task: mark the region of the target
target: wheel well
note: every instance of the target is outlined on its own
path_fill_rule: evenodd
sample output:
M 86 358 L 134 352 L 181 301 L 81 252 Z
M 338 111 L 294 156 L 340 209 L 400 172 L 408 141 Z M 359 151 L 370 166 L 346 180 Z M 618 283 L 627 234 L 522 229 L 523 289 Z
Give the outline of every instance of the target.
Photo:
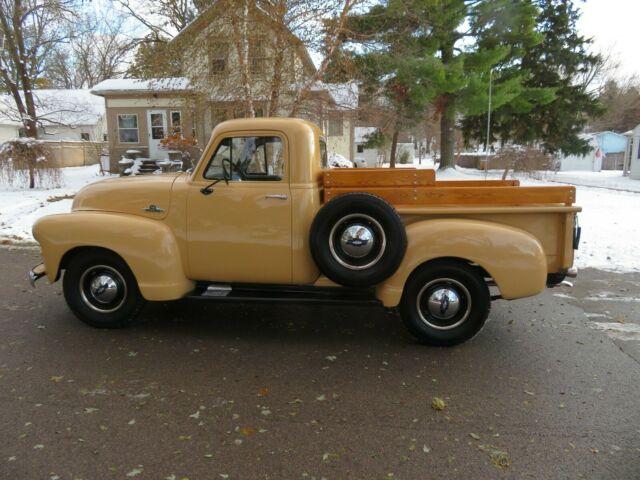
M 440 264 L 449 264 L 454 263 L 462 264 L 466 266 L 471 266 L 491 287 L 493 284 L 493 278 L 485 268 L 470 260 L 458 257 L 438 257 L 440 258 L 435 258 L 421 264 L 411 273 L 411 275 L 419 269 L 429 266 Z
M 70 263 L 77 255 L 90 252 L 93 253 L 102 252 L 111 254 L 116 256 L 124 261 L 121 256 L 112 250 L 106 248 L 89 246 L 82 246 L 73 248 L 65 253 L 62 258 L 59 265 L 58 270 L 56 277 L 56 282 L 60 278 L 62 270 L 65 270 Z

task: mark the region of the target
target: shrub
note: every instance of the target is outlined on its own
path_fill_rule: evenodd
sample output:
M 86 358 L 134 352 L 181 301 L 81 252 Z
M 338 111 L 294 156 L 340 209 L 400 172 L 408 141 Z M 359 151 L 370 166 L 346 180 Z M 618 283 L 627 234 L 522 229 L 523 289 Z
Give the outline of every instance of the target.
M 399 157 L 399 163 L 402 164 L 407 164 L 412 163 L 411 160 L 410 155 L 410 151 L 406 149 L 402 149 L 400 152 Z
M 46 188 L 56 188 L 62 185 L 60 169 L 53 164 L 53 158 L 50 151 L 42 140 L 27 137 L 11 139 L 0 145 L 0 182 L 11 187 Z
M 514 172 L 524 172 L 532 175 L 541 170 L 548 170 L 552 165 L 552 157 L 539 148 L 527 146 L 508 146 L 503 148 L 489 160 L 489 168 L 505 168 L 502 179 L 506 179 L 510 170 Z

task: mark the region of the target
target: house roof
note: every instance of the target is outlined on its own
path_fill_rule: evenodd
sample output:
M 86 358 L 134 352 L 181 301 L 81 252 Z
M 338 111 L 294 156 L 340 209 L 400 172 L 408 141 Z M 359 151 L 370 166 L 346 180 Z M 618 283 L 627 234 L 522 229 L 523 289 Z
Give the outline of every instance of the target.
M 137 93 L 152 92 L 174 92 L 185 91 L 189 89 L 189 80 L 183 77 L 172 77 L 170 78 L 163 78 L 141 79 L 132 78 L 124 79 L 108 79 L 101 82 L 91 88 L 90 92 L 95 95 L 103 96 L 112 93 L 118 93 L 133 92 Z
M 41 123 L 46 126 L 55 125 L 69 126 L 96 125 L 105 114 L 105 106 L 103 100 L 91 94 L 89 90 L 67 89 L 45 89 L 33 91 L 34 101 L 38 118 Z M 12 95 L 2 94 L 0 98 L 0 125 L 23 126 Z
M 176 35 L 171 41 L 171 43 L 179 41 L 187 35 L 195 31 L 201 30 L 207 26 L 210 18 L 218 9 L 223 7 L 224 2 L 218 0 L 214 0 L 207 8 Z M 287 28 L 286 32 L 290 40 L 295 46 L 306 69 L 312 72 L 316 72 L 316 67 L 303 42 Z M 274 21 L 260 6 L 256 5 L 255 11 L 262 20 L 276 28 L 282 27 Z

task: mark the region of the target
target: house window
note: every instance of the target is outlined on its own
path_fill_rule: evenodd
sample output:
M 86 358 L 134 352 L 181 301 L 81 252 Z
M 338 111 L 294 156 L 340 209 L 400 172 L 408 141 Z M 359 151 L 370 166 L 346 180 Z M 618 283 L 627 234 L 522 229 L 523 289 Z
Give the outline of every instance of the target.
M 254 110 L 255 116 L 256 118 L 260 117 L 264 117 L 264 113 L 263 108 L 255 108 Z
M 118 135 L 120 143 L 139 143 L 138 122 L 138 118 L 137 114 L 118 114 L 117 118 L 118 120 Z
M 357 146 L 357 153 L 364 153 L 364 145 L 360 144 L 358 145 Z
M 106 142 L 108 141 L 108 136 L 105 132 L 105 134 L 103 134 L 103 141 Z
M 190 112 L 191 120 L 191 136 L 194 138 L 196 138 L 197 131 L 196 128 L 196 119 L 195 112 L 193 111 Z
M 83 132 L 79 135 L 81 136 L 81 140 L 85 141 L 89 141 L 90 139 L 90 134 L 85 132 Z
M 249 62 L 250 72 L 253 74 L 263 74 L 265 71 L 266 60 L 265 47 L 265 43 L 264 39 L 256 39 L 251 43 L 250 48 Z
M 225 169 L 229 180 L 238 181 L 243 180 L 265 180 L 277 181 L 282 179 L 284 172 L 283 142 L 279 137 L 269 136 L 260 137 L 240 137 L 226 138 L 220 143 L 208 165 L 204 175 L 205 179 L 221 179 L 225 177 Z
M 334 112 L 329 115 L 328 136 L 343 136 L 343 123 L 342 114 Z
M 226 109 L 215 109 L 213 113 L 213 121 L 214 125 L 215 125 L 224 121 L 228 119 L 228 114 Z
M 171 133 L 174 134 L 182 134 L 182 127 L 181 112 L 179 111 L 173 111 L 170 113 L 171 125 Z
M 227 42 L 217 41 L 212 41 L 210 45 L 209 54 L 209 71 L 211 75 L 217 75 L 225 73 L 227 69 L 227 65 L 229 45 Z
M 233 113 L 234 113 L 234 118 L 245 118 L 245 110 L 243 109 L 235 109 Z

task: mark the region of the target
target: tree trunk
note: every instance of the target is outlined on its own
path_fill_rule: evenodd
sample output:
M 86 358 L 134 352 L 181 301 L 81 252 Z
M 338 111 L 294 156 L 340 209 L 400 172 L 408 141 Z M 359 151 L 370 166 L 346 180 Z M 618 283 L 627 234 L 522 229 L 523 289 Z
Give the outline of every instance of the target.
M 399 134 L 397 127 L 394 131 L 392 139 L 391 149 L 390 156 L 390 168 L 395 168 L 396 166 L 396 160 L 397 146 Z
M 455 167 L 455 122 L 456 110 L 455 97 L 449 94 L 446 94 L 444 100 L 440 123 L 441 131 L 441 140 L 440 144 L 441 156 L 439 169 L 442 170 Z
M 277 5 L 277 16 L 278 22 L 275 41 L 275 49 L 273 63 L 273 74 L 271 82 L 271 90 L 269 102 L 268 116 L 273 117 L 278 115 L 278 111 L 280 104 L 280 91 L 282 87 L 282 80 L 285 61 L 285 52 L 286 48 L 285 35 L 285 21 L 286 9 L 285 0 L 280 0 Z
M 245 0 L 240 25 L 235 17 L 235 11 L 232 15 L 232 24 L 235 40 L 235 44 L 239 60 L 243 87 L 245 111 L 246 115 L 251 118 L 255 117 L 254 101 L 250 75 L 249 41 L 248 34 L 249 0 Z
M 293 118 L 297 116 L 304 102 L 315 84 L 321 80 L 327 69 L 335 51 L 343 41 L 343 31 L 348 19 L 348 15 L 356 3 L 356 0 L 345 0 L 342 10 L 334 27 L 328 36 L 327 43 L 327 47 L 324 58 L 320 65 L 312 77 L 307 80 L 301 88 L 299 88 L 295 96 L 289 116 Z

